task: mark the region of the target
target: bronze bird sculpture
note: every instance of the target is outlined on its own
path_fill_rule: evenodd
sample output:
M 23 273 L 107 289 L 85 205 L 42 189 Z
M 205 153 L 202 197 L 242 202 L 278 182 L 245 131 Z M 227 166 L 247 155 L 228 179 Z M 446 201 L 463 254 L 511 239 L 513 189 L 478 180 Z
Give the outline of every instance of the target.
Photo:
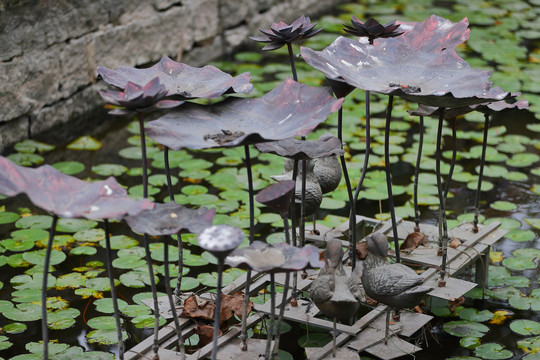
M 366 294 L 373 299 L 390 307 L 396 309 L 411 308 L 417 305 L 422 299 L 424 295 L 433 290 L 433 287 L 422 285 L 424 279 L 413 270 L 407 266 L 400 263 L 389 263 L 386 259 L 388 252 L 388 241 L 386 236 L 381 233 L 373 233 L 366 237 L 369 252 L 363 264 L 363 272 L 361 278 L 363 287 Z M 385 344 L 387 343 L 389 331 L 389 320 L 390 308 L 387 315 L 385 338 Z

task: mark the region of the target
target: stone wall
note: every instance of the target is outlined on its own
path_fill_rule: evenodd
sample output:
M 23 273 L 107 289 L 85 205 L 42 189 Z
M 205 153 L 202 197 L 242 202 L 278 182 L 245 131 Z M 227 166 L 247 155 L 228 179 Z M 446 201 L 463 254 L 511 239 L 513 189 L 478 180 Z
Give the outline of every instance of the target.
M 0 151 L 27 137 L 34 137 L 52 128 L 61 126 L 71 120 L 92 121 L 92 111 L 104 105 L 96 90 L 107 87 L 102 81 L 96 81 L 96 65 L 102 65 L 116 69 L 119 65 L 140 66 L 156 63 L 164 54 L 175 59 L 182 53 L 182 61 L 193 66 L 203 66 L 208 62 L 249 42 L 248 36 L 258 35 L 258 27 L 268 28 L 272 22 L 280 20 L 289 22 L 301 15 L 314 16 L 330 9 L 343 0 L 93 0 L 0 0 L 0 109 Z

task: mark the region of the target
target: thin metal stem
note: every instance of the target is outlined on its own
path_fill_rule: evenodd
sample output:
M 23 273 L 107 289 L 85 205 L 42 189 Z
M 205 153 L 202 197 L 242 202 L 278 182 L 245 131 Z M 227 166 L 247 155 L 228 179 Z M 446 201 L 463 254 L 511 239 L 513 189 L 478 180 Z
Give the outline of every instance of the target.
M 270 287 L 271 297 L 270 301 L 271 303 L 270 320 L 270 324 L 267 330 L 267 341 L 265 355 L 265 359 L 270 360 L 271 350 L 271 344 L 274 333 L 275 313 L 275 277 L 274 273 L 270 273 Z
M 124 346 L 122 334 L 122 330 L 120 318 L 120 314 L 118 304 L 117 296 L 115 286 L 114 275 L 112 263 L 112 254 L 110 242 L 110 238 L 108 226 L 108 220 L 104 218 L 105 243 L 106 247 L 107 269 L 108 274 L 110 283 L 111 295 L 116 325 L 119 349 L 119 355 L 120 359 L 124 359 Z
M 282 300 L 280 307 L 280 310 L 277 323 L 275 340 L 273 349 L 272 358 L 277 358 L 279 349 L 279 342 L 281 326 L 283 319 L 286 305 L 288 298 L 288 293 L 290 281 L 290 272 L 287 272 L 285 276 L 285 281 Z M 289 229 L 287 217 L 283 217 L 285 237 L 287 244 L 290 244 L 289 233 L 288 235 Z
M 301 160 L 302 171 L 301 184 L 301 195 L 300 216 L 299 233 L 300 237 L 299 242 L 299 247 L 304 247 L 305 243 L 305 198 L 306 194 L 305 192 L 306 188 L 306 184 L 307 160 Z
M 292 242 L 293 246 L 298 246 L 296 234 L 296 187 L 295 189 L 295 196 L 292 197 L 291 202 L 291 220 Z M 293 275 L 293 286 L 291 294 L 293 300 L 297 298 L 297 286 L 298 274 L 296 271 Z M 298 172 L 298 160 L 294 159 L 293 169 L 292 180 L 296 183 Z
M 489 114 L 484 114 L 484 121 L 485 119 L 484 125 L 483 138 L 481 160 L 477 188 L 475 198 L 475 212 L 473 224 L 473 232 L 477 233 L 478 231 L 479 203 L 482 184 L 483 174 L 485 163 L 486 150 L 487 146 L 487 141 L 489 125 Z
M 218 349 L 219 326 L 220 320 L 221 295 L 222 281 L 223 263 L 223 259 L 219 258 L 218 261 L 218 270 L 217 268 L 218 274 L 217 283 L 216 306 L 214 320 L 213 344 L 212 356 L 211 359 L 216 360 Z
M 456 119 L 451 120 L 452 134 L 452 155 L 449 172 L 446 182 L 445 186 L 444 197 L 445 205 L 447 198 L 450 187 L 452 177 L 455 166 L 456 161 L 457 149 L 457 142 L 456 123 Z
M 370 133 L 370 92 L 366 91 L 365 97 L 366 107 L 366 123 L 365 138 L 365 142 L 366 146 L 363 166 L 359 182 L 356 188 L 354 196 L 355 206 L 357 202 L 360 190 L 361 190 L 367 171 L 369 163 L 370 147 L 371 142 Z
M 385 149 L 385 166 L 388 197 L 389 210 L 391 217 L 392 226 L 396 258 L 396 262 L 399 263 L 400 261 L 400 253 L 396 219 L 392 191 L 390 164 L 389 144 L 391 116 L 393 104 L 393 97 L 391 94 L 389 97 L 386 115 L 385 140 L 384 151 Z
M 49 271 L 50 261 L 52 250 L 56 226 L 58 219 L 58 215 L 53 215 L 51 227 L 49 230 L 49 236 L 46 251 L 44 265 L 42 284 L 41 300 L 42 302 L 42 329 L 43 351 L 43 358 L 46 360 L 48 359 L 48 352 L 49 336 L 48 332 L 47 311 L 47 283 Z
M 245 145 L 244 148 L 246 161 L 246 165 L 248 181 L 249 202 L 250 224 L 250 232 L 249 243 L 252 244 L 254 240 L 254 196 L 253 183 L 249 145 Z M 242 348 L 241 346 L 242 351 L 247 351 L 247 311 L 249 303 L 250 288 L 251 282 L 251 270 L 248 270 L 246 274 L 246 280 L 244 292 L 244 304 L 242 312 L 241 329 L 241 340 Z
M 291 42 L 287 44 L 289 56 L 291 67 L 293 78 L 296 81 L 298 81 L 297 73 L 295 64 L 293 51 Z
M 335 359 L 336 355 L 336 352 L 337 348 L 336 344 L 337 330 L 337 320 L 334 316 L 333 321 L 333 337 L 332 348 L 333 356 Z
M 143 185 L 143 197 L 148 199 L 148 186 L 147 163 L 147 158 L 145 138 L 145 133 L 143 117 L 141 113 L 138 113 L 138 117 L 140 133 L 141 147 L 142 163 L 143 175 L 142 173 Z
M 413 197 L 415 217 L 415 231 L 420 231 L 419 222 L 420 224 L 420 213 L 418 203 L 418 188 L 419 172 L 422 155 L 423 142 L 424 136 L 424 117 L 420 115 L 419 130 L 419 141 L 418 150 L 415 168 Z
M 150 284 L 152 293 L 154 312 L 154 340 L 153 344 L 152 349 L 156 357 L 158 357 L 159 343 L 159 306 L 157 296 L 157 292 L 152 263 L 149 247 L 149 237 L 147 233 L 143 233 L 143 242 L 145 250 L 146 259 L 150 280 Z
M 441 150 L 442 130 L 444 119 L 444 108 L 440 107 L 439 110 L 439 119 L 437 135 L 436 154 L 436 173 L 438 193 L 440 205 L 439 212 L 439 247 L 442 253 L 442 262 L 440 274 L 440 280 L 439 282 L 440 286 L 444 286 L 444 279 L 446 272 L 447 248 L 447 244 L 448 240 L 446 220 L 445 201 L 442 188 L 440 167 L 442 148 Z
M 169 302 L 177 336 L 178 344 L 178 349 L 180 353 L 180 358 L 185 360 L 185 352 L 184 339 L 182 335 L 182 332 L 177 314 L 176 308 L 176 304 L 174 300 L 170 284 L 169 263 L 169 246 L 166 241 L 164 244 L 164 278 L 166 291 Z

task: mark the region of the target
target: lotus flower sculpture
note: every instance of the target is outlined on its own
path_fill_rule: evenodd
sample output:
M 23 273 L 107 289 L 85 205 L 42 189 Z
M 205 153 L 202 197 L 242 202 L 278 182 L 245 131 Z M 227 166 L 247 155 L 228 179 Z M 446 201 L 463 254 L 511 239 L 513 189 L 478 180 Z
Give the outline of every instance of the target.
M 127 85 L 130 82 L 139 86 L 143 86 L 155 78 L 159 78 L 160 83 L 164 85 L 167 92 L 166 96 L 173 96 L 183 99 L 206 98 L 215 98 L 227 93 L 237 92 L 238 93 L 248 93 L 252 91 L 253 85 L 249 82 L 252 76 L 248 73 L 244 73 L 235 77 L 223 72 L 217 68 L 209 65 L 201 68 L 192 67 L 186 64 L 177 62 L 165 56 L 157 63 L 151 67 L 142 69 L 125 66 L 120 66 L 116 71 L 103 66 L 98 66 L 97 73 L 108 83 L 119 88 L 124 89 Z
M 353 16 L 351 21 L 351 25 L 344 25 L 344 31 L 352 35 L 360 37 L 368 37 L 369 44 L 373 44 L 375 38 L 384 38 L 395 37 L 401 35 L 404 31 L 397 31 L 401 24 L 396 24 L 396 21 L 393 21 L 385 25 L 380 24 L 379 22 L 372 18 L 369 19 L 364 23 L 354 16 Z
M 281 21 L 277 23 L 272 24 L 269 30 L 259 28 L 259 31 L 263 33 L 263 36 L 254 36 L 249 38 L 261 43 L 270 43 L 261 49 L 264 51 L 269 51 L 278 49 L 287 44 L 290 44 L 294 42 L 312 37 L 321 31 L 323 29 L 313 29 L 318 23 L 311 23 L 309 17 L 302 16 L 294 20 L 290 25 Z

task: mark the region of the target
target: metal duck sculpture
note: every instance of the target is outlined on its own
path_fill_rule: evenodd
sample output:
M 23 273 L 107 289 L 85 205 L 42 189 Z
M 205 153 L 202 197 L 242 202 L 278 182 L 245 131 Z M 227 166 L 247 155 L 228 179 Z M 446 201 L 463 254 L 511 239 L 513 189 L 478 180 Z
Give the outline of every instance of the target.
M 310 291 L 311 299 L 323 314 L 334 319 L 333 343 L 333 351 L 335 357 L 336 319 L 346 323 L 354 316 L 359 307 L 360 303 L 364 296 L 362 289 L 355 274 L 348 276 L 343 268 L 342 260 L 344 253 L 341 241 L 336 239 L 332 239 L 327 242 L 327 247 L 324 253 L 324 265 L 320 270 L 318 275 L 311 284 Z
M 361 278 L 363 287 L 366 294 L 373 299 L 390 307 L 396 309 L 411 308 L 417 305 L 422 299 L 424 295 L 433 290 L 433 287 L 422 285 L 424 278 L 416 273 L 414 270 L 400 263 L 390 263 L 386 261 L 388 250 L 388 241 L 386 236 L 381 233 L 373 233 L 366 237 L 369 252 L 363 264 L 363 272 Z M 387 344 L 389 329 L 389 320 L 390 308 L 387 315 L 385 342 Z

